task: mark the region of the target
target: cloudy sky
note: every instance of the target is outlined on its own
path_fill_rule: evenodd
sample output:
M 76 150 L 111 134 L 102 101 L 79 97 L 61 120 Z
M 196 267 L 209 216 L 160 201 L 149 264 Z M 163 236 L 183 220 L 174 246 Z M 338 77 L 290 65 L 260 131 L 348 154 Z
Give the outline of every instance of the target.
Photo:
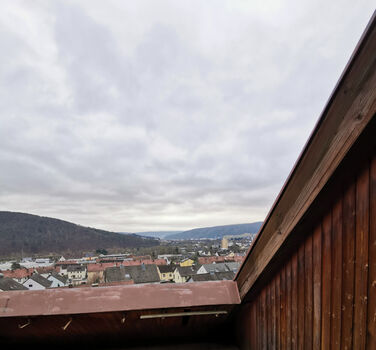
M 0 21 L 0 209 L 56 217 L 84 225 L 118 231 L 174 230 L 263 220 L 300 152 L 344 67 L 374 10 L 374 1 L 268 1 L 264 0 L 114 1 L 26 1 L 8 0 L 1 3 Z

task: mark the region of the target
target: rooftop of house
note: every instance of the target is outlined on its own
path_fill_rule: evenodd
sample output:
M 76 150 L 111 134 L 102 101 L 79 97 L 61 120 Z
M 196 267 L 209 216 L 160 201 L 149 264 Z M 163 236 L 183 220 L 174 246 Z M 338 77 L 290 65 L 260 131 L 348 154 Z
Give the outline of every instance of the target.
M 65 276 L 63 276 L 55 272 L 53 272 L 50 276 L 65 284 L 67 281 L 69 279 Z
M 67 267 L 67 272 L 85 272 L 86 270 L 86 266 L 78 265 L 72 265 Z
M 132 279 L 129 273 L 126 271 L 124 266 L 120 266 L 116 267 L 109 267 L 105 269 L 105 281 L 108 283 L 119 282 L 124 281 L 128 281 Z
M 29 269 L 25 268 L 18 268 L 20 269 L 2 271 L 2 272 L 5 278 L 6 277 L 18 279 L 26 278 L 30 276 L 33 273 L 34 269 L 32 268 Z
M 5 291 L 23 290 L 27 290 L 28 289 L 21 284 L 15 281 L 11 278 L 5 277 L 0 277 L 0 290 Z
M 222 272 L 231 271 L 236 272 L 240 265 L 240 263 L 214 263 L 212 264 L 206 264 L 202 265 L 207 272 Z
M 129 274 L 131 278 L 136 284 L 143 283 L 155 283 L 160 281 L 160 279 L 157 268 L 157 265 L 139 265 L 137 266 L 125 266 L 124 268 L 127 274 Z
M 210 281 L 229 280 L 233 280 L 235 276 L 235 273 L 231 271 L 227 271 L 225 272 L 217 272 L 201 274 L 196 274 L 191 276 L 190 279 L 194 282 Z
M 175 270 L 177 269 L 181 277 L 188 277 L 194 274 L 196 274 L 199 267 L 197 266 L 186 266 L 188 267 L 177 266 Z
M 52 283 L 52 281 L 50 281 L 44 277 L 39 274 L 35 273 L 29 278 L 32 280 L 45 287 L 46 288 L 50 287 L 50 286 Z
M 158 270 L 159 268 L 160 273 L 173 273 L 176 267 L 175 265 L 158 265 Z

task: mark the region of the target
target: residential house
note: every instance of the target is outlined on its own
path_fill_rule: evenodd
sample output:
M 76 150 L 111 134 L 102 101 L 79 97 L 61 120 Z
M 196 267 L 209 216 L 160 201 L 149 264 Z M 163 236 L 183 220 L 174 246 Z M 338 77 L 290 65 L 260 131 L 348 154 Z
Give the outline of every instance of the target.
M 69 283 L 75 286 L 75 285 L 86 284 L 87 280 L 87 270 L 86 266 L 78 265 L 69 265 L 67 269 L 67 275 Z
M 26 290 L 28 289 L 21 284 L 12 279 L 13 278 L 3 277 L 0 273 L 0 291 L 5 291 L 22 290 Z
M 148 283 L 159 283 L 160 281 L 157 265 L 150 265 L 140 264 L 142 265 L 134 266 L 126 266 L 124 267 L 127 274 L 129 274 L 132 280 L 133 280 L 135 284 Z
M 141 264 L 148 265 L 165 265 L 167 264 L 165 259 L 134 259 L 132 260 L 128 259 L 121 262 L 121 265 L 126 266 L 130 266 L 143 265 Z
M 68 285 L 68 278 L 65 276 L 63 276 L 55 272 L 54 272 L 48 276 L 47 279 L 52 282 L 49 288 L 54 288 L 63 287 Z
M 226 262 L 225 265 L 227 266 L 228 270 L 234 272 L 235 274 L 238 270 L 241 264 L 240 262 Z
M 36 273 L 35 272 L 32 276 L 23 283 L 23 286 L 30 290 L 42 290 L 50 287 L 52 283 L 53 282 L 46 279 L 46 278 Z
M 205 257 L 199 257 L 198 259 L 198 263 L 202 265 L 206 264 L 219 263 L 225 262 L 225 260 L 226 260 L 224 256 L 207 256 Z
M 56 267 L 60 268 L 60 274 L 66 276 L 68 276 L 68 268 L 72 266 L 80 266 L 80 264 L 78 264 L 70 262 L 58 262 L 60 263 L 56 263 L 55 266 Z
M 197 272 L 197 274 L 203 274 L 217 272 L 225 272 L 230 271 L 235 272 L 239 269 L 240 263 L 234 262 L 227 262 L 225 263 L 221 263 L 205 264 L 200 267 Z
M 123 282 L 132 280 L 130 273 L 126 269 L 124 266 L 117 266 L 113 267 L 109 267 L 105 269 L 104 276 L 105 283 Z
M 193 265 L 194 263 L 195 262 L 191 259 L 189 258 L 185 258 L 187 259 L 183 259 L 180 263 L 180 266 L 183 267 L 189 267 Z
M 121 282 L 128 281 L 132 281 L 137 284 L 144 283 L 159 283 L 160 279 L 157 267 L 156 265 L 137 265 L 135 266 L 128 266 L 110 267 L 105 270 L 105 282 L 108 283 Z
M 34 269 L 18 268 L 20 269 L 2 271 L 2 275 L 3 273 L 4 277 L 11 278 L 18 282 L 19 283 L 23 284 L 33 273 L 34 271 Z
M 159 275 L 161 282 L 164 282 L 173 281 L 174 277 L 174 271 L 176 267 L 175 265 L 157 265 L 157 267 Z
M 174 273 L 174 282 L 177 283 L 183 283 L 187 282 L 189 278 L 193 275 L 197 273 L 197 268 L 194 266 L 189 266 L 183 267 L 179 266 L 175 268 Z
M 104 278 L 104 273 L 105 269 L 109 267 L 113 267 L 113 263 L 106 264 L 108 263 L 101 263 L 97 264 L 88 264 L 87 267 L 87 282 L 88 284 L 99 283 L 104 283 L 105 279 Z
M 235 273 L 231 271 L 227 271 L 223 272 L 215 272 L 203 274 L 198 274 L 190 276 L 190 277 L 187 282 L 195 282 L 210 281 L 229 280 L 233 280 L 235 276 Z

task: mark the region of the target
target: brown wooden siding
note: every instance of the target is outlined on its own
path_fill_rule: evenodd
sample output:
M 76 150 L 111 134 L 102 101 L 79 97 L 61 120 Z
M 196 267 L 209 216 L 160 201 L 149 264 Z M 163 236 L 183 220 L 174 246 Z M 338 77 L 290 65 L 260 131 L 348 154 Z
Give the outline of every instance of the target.
M 249 342 L 241 344 L 242 349 L 376 349 L 376 158 L 374 149 L 370 149 L 368 157 L 363 154 L 364 161 L 357 163 L 358 170 L 354 169 L 346 176 L 342 172 L 340 185 L 333 182 L 328 201 L 322 204 L 324 208 L 318 220 L 313 222 L 311 231 L 299 233 L 302 237 L 289 246 L 278 266 L 255 288 L 256 292 L 251 290 L 252 297 L 243 299 L 248 311 L 239 310 L 238 328 L 243 329 L 243 320 L 247 320 L 247 328 L 241 332 L 253 331 Z

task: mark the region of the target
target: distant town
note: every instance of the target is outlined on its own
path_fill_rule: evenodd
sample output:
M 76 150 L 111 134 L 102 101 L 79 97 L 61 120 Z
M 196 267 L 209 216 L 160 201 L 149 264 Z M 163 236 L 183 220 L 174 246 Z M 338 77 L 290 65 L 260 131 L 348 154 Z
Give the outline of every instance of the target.
M 23 257 L 19 259 L 0 261 L 0 291 L 25 290 L 40 290 L 50 288 L 88 288 L 130 284 L 155 283 L 191 283 L 205 281 L 232 280 L 245 256 L 248 249 L 255 236 L 254 234 L 244 234 L 237 236 L 225 236 L 221 239 L 178 240 L 174 241 L 161 240 L 161 245 L 157 247 L 130 249 L 120 252 L 109 252 L 105 249 L 97 248 L 96 253 L 74 258 L 54 255 L 50 256 L 43 256 Z

